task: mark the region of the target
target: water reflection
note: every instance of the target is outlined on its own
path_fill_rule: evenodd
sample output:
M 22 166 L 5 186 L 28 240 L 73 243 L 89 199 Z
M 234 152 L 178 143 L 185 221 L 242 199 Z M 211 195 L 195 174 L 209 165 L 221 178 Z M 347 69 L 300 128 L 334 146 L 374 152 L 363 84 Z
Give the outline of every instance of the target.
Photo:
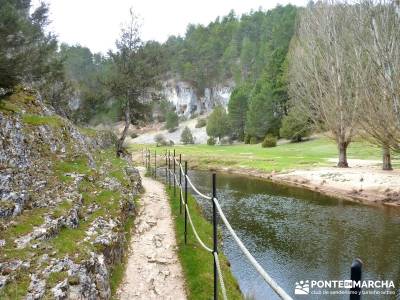
M 232 226 L 249 250 L 278 283 L 294 297 L 295 281 L 310 279 L 315 280 L 330 280 L 349 279 L 350 266 L 353 259 L 360 256 L 364 263 L 364 279 L 383 280 L 394 280 L 397 290 L 400 285 L 400 210 L 393 208 L 384 208 L 372 207 L 330 198 L 311 191 L 283 186 L 256 179 L 232 175 L 217 174 L 218 195 L 223 209 Z M 278 299 L 247 262 L 231 238 L 223 231 L 223 250 L 231 262 L 232 270 L 238 281 L 243 292 L 257 299 Z M 191 172 L 190 176 L 202 192 L 211 191 L 211 175 L 206 172 Z M 211 207 L 210 201 L 197 198 L 207 217 L 210 217 Z M 395 296 L 375 296 L 364 296 L 363 299 L 396 299 Z M 348 296 L 330 296 L 329 299 L 348 299 Z M 326 299 L 321 296 L 310 296 L 309 299 Z

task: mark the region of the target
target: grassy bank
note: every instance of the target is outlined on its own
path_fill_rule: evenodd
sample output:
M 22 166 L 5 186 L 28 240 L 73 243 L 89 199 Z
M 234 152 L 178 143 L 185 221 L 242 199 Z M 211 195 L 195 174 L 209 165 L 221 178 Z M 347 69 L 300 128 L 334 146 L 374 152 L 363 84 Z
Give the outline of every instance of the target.
M 191 229 L 188 229 L 188 241 L 186 246 L 184 242 L 184 223 L 183 210 L 181 216 L 179 210 L 179 194 L 175 197 L 172 189 L 167 189 L 174 220 L 178 246 L 178 253 L 183 269 L 187 286 L 188 299 L 212 299 L 213 291 L 213 259 L 212 255 L 204 250 L 198 243 Z M 188 201 L 192 219 L 200 238 L 210 247 L 212 244 L 212 226 L 203 216 L 201 211 L 194 198 L 190 196 Z M 223 271 L 224 281 L 228 294 L 228 299 L 243 299 L 237 283 L 231 272 L 226 258 L 220 253 L 220 259 L 221 267 Z M 220 297 L 222 300 L 222 295 L 219 287 Z
M 224 169 L 228 170 L 249 169 L 267 172 L 276 171 L 276 172 L 294 169 L 306 168 L 318 166 L 331 166 L 335 164 L 328 160 L 337 158 L 337 149 L 335 144 L 330 140 L 326 138 L 320 138 L 300 143 L 291 143 L 279 145 L 273 148 L 262 148 L 260 144 L 254 145 L 247 145 L 243 144 L 220 146 L 196 145 L 188 145 L 184 146 L 180 145 L 175 146 L 176 151 L 184 156 L 184 159 L 190 161 L 190 168 L 205 169 Z M 354 142 L 350 144 L 348 151 L 348 158 L 355 159 L 381 159 L 381 149 L 364 142 Z M 154 151 L 155 146 L 143 145 L 131 145 L 132 150 L 140 151 L 144 147 L 148 147 Z M 165 149 L 172 149 L 172 148 L 159 147 L 155 149 L 160 153 L 164 153 Z

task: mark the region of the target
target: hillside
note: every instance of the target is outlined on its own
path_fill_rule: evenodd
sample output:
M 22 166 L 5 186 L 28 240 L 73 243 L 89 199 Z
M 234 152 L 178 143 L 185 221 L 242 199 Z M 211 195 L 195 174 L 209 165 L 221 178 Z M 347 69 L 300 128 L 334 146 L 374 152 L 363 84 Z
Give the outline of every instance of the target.
M 115 150 L 111 147 L 115 142 L 115 136 L 109 132 L 99 132 L 74 126 L 71 122 L 58 116 L 41 102 L 34 91 L 18 88 L 13 94 L 0 102 L 0 290 L 0 299 L 39 299 L 43 298 L 62 299 L 109 299 L 121 276 L 121 269 L 130 226 L 132 225 L 135 212 L 135 200 L 141 189 L 141 181 L 138 171 L 131 166 L 129 161 L 115 158 Z

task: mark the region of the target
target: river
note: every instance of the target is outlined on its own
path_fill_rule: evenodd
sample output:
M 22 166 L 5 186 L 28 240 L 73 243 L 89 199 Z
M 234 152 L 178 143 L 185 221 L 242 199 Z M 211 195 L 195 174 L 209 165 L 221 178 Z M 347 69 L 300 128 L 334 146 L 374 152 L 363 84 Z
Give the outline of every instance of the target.
M 233 228 L 252 254 L 270 275 L 295 299 L 349 299 L 348 295 L 325 296 L 321 295 L 298 296 L 294 295 L 295 283 L 301 280 L 341 280 L 350 279 L 350 268 L 353 258 L 360 257 L 364 263 L 363 272 L 363 279 L 380 280 L 393 280 L 396 288 L 387 290 L 400 292 L 400 210 L 395 208 L 368 206 L 327 197 L 312 191 L 279 185 L 263 180 L 228 174 L 217 174 L 218 196 L 221 206 Z M 232 271 L 238 282 L 243 293 L 251 299 L 279 299 L 248 262 L 222 225 L 223 239 L 222 250 L 230 261 Z M 189 174 L 194 184 L 204 193 L 211 191 L 211 176 L 210 172 L 191 171 Z M 198 202 L 202 207 L 207 218 L 211 217 L 211 203 L 196 196 Z M 393 295 L 365 295 L 362 299 L 400 299 Z M 311 290 L 318 292 L 324 290 L 316 288 Z M 335 289 L 326 289 L 330 292 Z

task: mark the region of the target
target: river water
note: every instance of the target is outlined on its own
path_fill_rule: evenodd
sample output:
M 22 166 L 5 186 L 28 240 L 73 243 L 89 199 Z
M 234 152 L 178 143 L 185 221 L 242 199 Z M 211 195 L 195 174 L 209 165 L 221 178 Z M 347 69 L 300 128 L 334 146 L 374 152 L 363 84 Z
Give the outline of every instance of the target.
M 399 299 L 400 285 L 400 209 L 384 207 L 373 207 L 335 199 L 306 190 L 279 185 L 263 180 L 228 174 L 217 174 L 218 197 L 222 208 L 232 226 L 249 250 L 269 274 L 295 299 L 348 299 L 349 295 L 319 295 L 299 296 L 294 294 L 295 283 L 301 280 L 341 280 L 350 279 L 350 268 L 353 258 L 360 257 L 364 263 L 363 272 L 363 279 L 380 280 L 393 280 L 396 289 L 378 289 L 378 291 L 392 291 L 397 295 L 365 295 L 362 299 Z M 230 261 L 232 271 L 238 282 L 243 293 L 251 299 L 279 299 L 266 284 L 247 261 L 222 225 L 223 239 L 222 250 Z M 210 172 L 191 171 L 189 174 L 193 182 L 201 191 L 209 194 L 211 190 L 211 176 Z M 198 202 L 202 206 L 207 219 L 211 217 L 211 202 L 196 197 Z M 331 292 L 336 289 L 323 289 L 313 288 L 311 292 Z

